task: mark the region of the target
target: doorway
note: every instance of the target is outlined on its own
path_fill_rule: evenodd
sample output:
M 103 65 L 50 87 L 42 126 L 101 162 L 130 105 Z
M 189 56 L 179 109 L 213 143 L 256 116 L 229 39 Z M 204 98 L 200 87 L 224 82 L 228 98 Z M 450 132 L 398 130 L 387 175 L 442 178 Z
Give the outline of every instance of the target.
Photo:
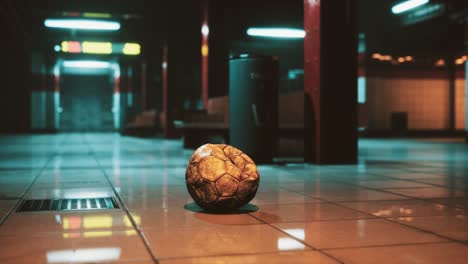
M 66 74 L 62 76 L 61 91 L 61 104 L 62 110 L 60 120 L 60 130 L 70 132 L 109 132 L 114 130 L 112 106 L 113 85 L 109 74 L 95 75 L 76 75 Z

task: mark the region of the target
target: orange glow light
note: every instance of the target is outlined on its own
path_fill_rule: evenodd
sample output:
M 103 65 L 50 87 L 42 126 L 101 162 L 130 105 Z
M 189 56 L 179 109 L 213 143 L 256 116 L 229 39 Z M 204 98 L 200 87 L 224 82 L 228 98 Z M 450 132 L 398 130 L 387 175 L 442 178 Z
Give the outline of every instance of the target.
M 375 54 L 372 54 L 372 58 L 375 59 L 381 60 L 380 59 L 382 58 L 381 54 L 377 53 L 373 53 Z
M 76 41 L 68 41 L 68 52 L 71 53 L 80 53 L 81 51 L 81 47 L 80 42 Z
M 436 61 L 435 66 L 440 67 L 445 66 L 445 60 L 441 59 L 440 59 Z
M 203 45 L 201 51 L 202 56 L 204 57 L 208 56 L 209 50 L 208 52 L 208 47 L 207 45 Z

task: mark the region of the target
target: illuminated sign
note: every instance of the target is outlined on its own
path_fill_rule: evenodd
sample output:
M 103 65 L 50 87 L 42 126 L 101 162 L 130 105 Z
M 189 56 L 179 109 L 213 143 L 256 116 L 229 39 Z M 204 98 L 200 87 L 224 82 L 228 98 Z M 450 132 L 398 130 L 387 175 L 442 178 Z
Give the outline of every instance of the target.
M 85 41 L 81 44 L 82 46 L 82 51 L 83 53 L 100 54 L 112 54 L 112 43 L 108 42 L 91 42 Z
M 103 42 L 85 41 L 81 42 L 77 41 L 62 41 L 60 46 L 62 52 L 67 53 L 74 53 L 97 54 L 114 54 L 135 55 L 139 55 L 141 52 L 141 48 L 140 44 L 136 43 L 119 43 Z M 61 50 L 55 49 L 57 52 Z

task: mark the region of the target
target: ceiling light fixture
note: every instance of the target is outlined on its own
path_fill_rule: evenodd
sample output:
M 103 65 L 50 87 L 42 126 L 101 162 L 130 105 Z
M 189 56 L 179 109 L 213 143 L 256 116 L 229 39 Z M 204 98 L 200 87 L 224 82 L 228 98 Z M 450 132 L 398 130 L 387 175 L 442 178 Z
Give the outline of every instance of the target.
M 391 10 L 393 14 L 398 14 L 403 13 L 410 10 L 423 5 L 427 4 L 430 1 L 428 0 L 407 0 L 409 1 L 402 2 L 393 6 Z
M 305 37 L 305 31 L 301 29 L 287 28 L 260 28 L 255 27 L 251 28 L 248 28 L 247 33 L 247 35 L 251 36 L 260 37 L 274 38 L 293 39 L 300 39 Z
M 51 28 L 71 29 L 88 30 L 96 30 L 111 31 L 115 31 L 120 29 L 120 23 L 115 21 L 96 20 L 86 19 L 47 19 L 43 22 L 45 26 Z

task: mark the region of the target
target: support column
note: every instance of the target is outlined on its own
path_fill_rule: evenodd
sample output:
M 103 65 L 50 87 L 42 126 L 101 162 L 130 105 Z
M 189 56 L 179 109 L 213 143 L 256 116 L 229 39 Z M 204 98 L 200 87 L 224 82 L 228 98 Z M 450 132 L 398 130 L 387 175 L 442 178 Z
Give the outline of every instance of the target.
M 455 132 L 456 128 L 456 112 L 455 95 L 456 89 L 455 85 L 456 79 L 456 69 L 455 60 L 454 56 L 450 56 L 446 59 L 449 73 L 449 100 L 448 104 L 449 108 L 448 115 L 448 129 L 451 133 Z
M 165 137 L 177 137 L 177 132 L 174 128 L 173 121 L 182 119 L 185 110 L 193 110 L 195 104 L 200 100 L 201 94 L 201 30 L 200 26 L 202 21 L 200 9 L 202 5 L 200 0 L 186 1 L 183 9 L 178 1 L 172 1 L 168 3 L 168 12 L 166 46 L 166 93 L 164 114 L 165 122 Z
M 143 60 L 141 64 L 141 106 L 141 110 L 142 112 L 146 110 L 147 101 L 146 97 L 147 98 L 146 94 L 147 92 L 147 65 L 145 61 Z
M 211 97 L 224 96 L 228 95 L 228 85 L 229 57 L 227 44 L 229 40 L 227 40 L 225 32 L 226 28 L 226 17 L 229 15 L 226 9 L 228 8 L 225 1 L 213 0 L 208 0 L 209 17 L 208 18 L 210 32 L 208 41 L 209 47 L 209 55 L 208 60 L 209 68 L 208 91 L 208 96 Z
M 467 144 L 468 142 L 468 61 L 465 61 L 465 138 Z
M 352 164 L 357 162 L 357 61 L 357 38 L 355 9 L 356 1 L 352 0 L 304 0 L 304 27 L 306 34 L 304 41 L 304 58 L 305 124 L 305 162 L 321 164 Z
M 467 144 L 468 142 L 468 61 L 465 61 L 465 138 Z M 468 25 L 465 24 L 465 32 L 464 37 L 465 41 L 464 42 L 465 44 L 464 49 L 466 53 L 468 50 Z
M 202 35 L 201 50 L 202 62 L 201 60 L 202 65 L 202 69 L 201 74 L 202 72 L 201 80 L 202 80 L 201 84 L 202 88 L 202 100 L 203 108 L 207 110 L 209 95 L 208 97 L 209 69 L 209 47 L 210 49 L 209 42 L 209 33 L 210 29 L 209 24 L 209 0 L 202 0 L 202 20 L 201 31 Z

